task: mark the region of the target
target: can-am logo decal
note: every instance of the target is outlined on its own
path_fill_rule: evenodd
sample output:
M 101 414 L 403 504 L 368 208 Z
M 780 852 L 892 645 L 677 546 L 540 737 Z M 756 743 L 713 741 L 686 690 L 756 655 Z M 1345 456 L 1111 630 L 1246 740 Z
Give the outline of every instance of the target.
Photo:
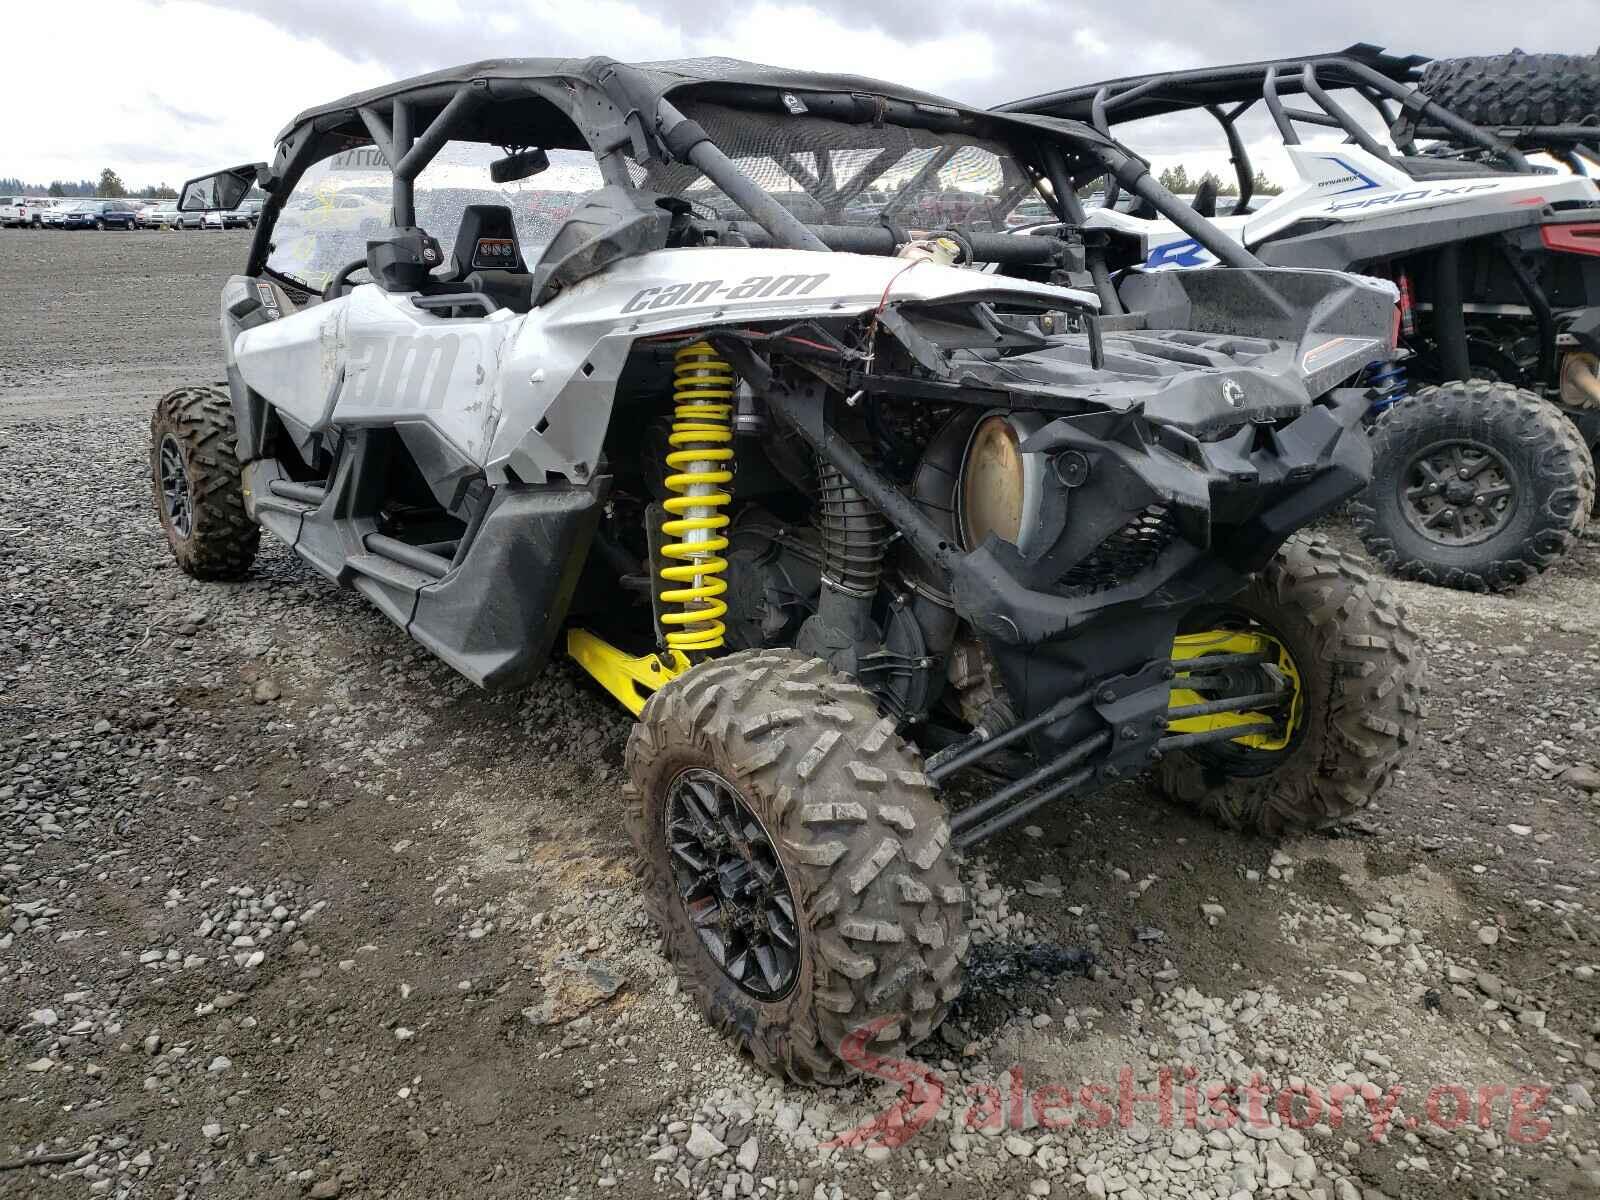
M 1352 209 L 1365 209 L 1417 201 L 1425 199 L 1436 200 L 1452 196 L 1461 196 L 1480 191 L 1494 189 L 1499 185 L 1485 182 L 1481 183 L 1457 185 L 1448 187 L 1417 189 L 1358 200 L 1333 201 L 1326 211 L 1333 212 Z
M 338 407 L 343 410 L 362 408 L 405 411 L 441 411 L 462 340 L 457 333 L 444 333 L 395 338 L 362 334 L 351 335 Z
M 719 279 L 705 280 L 644 288 L 634 294 L 621 308 L 620 313 L 625 314 L 722 300 L 733 301 L 805 296 L 815 292 L 830 276 L 825 274 L 757 275 L 732 283 Z

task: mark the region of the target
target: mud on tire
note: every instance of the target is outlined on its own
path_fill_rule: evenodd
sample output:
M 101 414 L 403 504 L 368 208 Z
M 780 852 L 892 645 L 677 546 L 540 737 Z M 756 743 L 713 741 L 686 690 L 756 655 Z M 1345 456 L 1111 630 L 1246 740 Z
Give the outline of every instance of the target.
M 965 896 L 948 843 L 949 825 L 916 753 L 902 741 L 867 691 L 821 662 L 788 650 L 744 651 L 702 665 L 652 695 L 626 746 L 630 834 L 641 859 L 645 903 L 681 980 L 714 1026 L 764 1067 L 805 1084 L 846 1082 L 855 1072 L 841 1057 L 841 1045 L 854 1031 L 872 1031 L 864 1047 L 875 1055 L 898 1055 L 934 1031 L 959 993 L 967 945 Z M 682 772 L 707 767 L 732 786 L 766 829 L 793 894 L 801 949 L 793 987 L 775 1001 L 757 999 L 726 974 L 700 940 L 678 895 L 666 835 L 668 792 Z
M 1578 124 L 1600 112 L 1600 55 L 1530 54 L 1515 50 L 1507 54 L 1434 60 L 1425 67 L 1419 90 L 1463 119 L 1478 125 L 1545 125 Z
M 1168 798 L 1190 805 L 1229 826 L 1272 834 L 1330 828 L 1366 807 L 1384 789 L 1411 744 L 1417 739 L 1424 714 L 1423 663 L 1418 639 L 1389 588 L 1321 537 L 1296 535 L 1242 593 L 1226 602 L 1224 618 L 1245 617 L 1259 623 L 1286 646 L 1301 674 L 1305 710 L 1291 746 L 1282 751 L 1251 751 L 1229 746 L 1219 752 L 1203 748 L 1169 753 L 1156 768 L 1156 785 Z
M 1576 428 L 1558 409 L 1531 393 L 1506 383 L 1472 380 L 1423 388 L 1382 415 L 1373 429 L 1374 474 L 1367 491 L 1350 505 L 1356 530 L 1370 556 L 1396 577 L 1477 592 L 1500 592 L 1522 584 L 1562 559 L 1585 528 L 1595 501 L 1595 468 Z M 1512 505 L 1491 535 L 1470 543 L 1450 544 L 1428 536 L 1415 526 L 1406 492 L 1416 484 L 1411 465 L 1437 448 L 1458 444 L 1486 449 L 1498 456 L 1512 491 Z
M 224 387 L 205 385 L 180 388 L 160 399 L 151 419 L 151 477 L 155 509 L 177 564 L 189 575 L 203 580 L 235 580 L 247 574 L 259 547 L 260 529 L 246 515 L 236 445 L 237 437 L 229 395 Z M 183 496 L 175 502 L 173 472 L 181 467 Z

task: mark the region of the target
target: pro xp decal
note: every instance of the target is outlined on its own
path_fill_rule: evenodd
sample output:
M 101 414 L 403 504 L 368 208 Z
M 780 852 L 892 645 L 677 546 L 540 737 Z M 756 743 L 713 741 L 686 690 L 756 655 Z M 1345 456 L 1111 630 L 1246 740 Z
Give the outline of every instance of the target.
M 1473 184 L 1465 184 L 1434 188 L 1421 188 L 1389 193 L 1357 200 L 1335 201 L 1328 205 L 1327 211 L 1333 212 L 1374 208 L 1426 200 L 1430 202 L 1497 188 L 1497 183 L 1486 182 Z
M 806 274 L 757 275 L 732 283 L 716 279 L 649 287 L 636 292 L 619 310 L 624 314 L 721 300 L 734 301 L 803 296 L 813 293 L 829 278 L 829 274 Z

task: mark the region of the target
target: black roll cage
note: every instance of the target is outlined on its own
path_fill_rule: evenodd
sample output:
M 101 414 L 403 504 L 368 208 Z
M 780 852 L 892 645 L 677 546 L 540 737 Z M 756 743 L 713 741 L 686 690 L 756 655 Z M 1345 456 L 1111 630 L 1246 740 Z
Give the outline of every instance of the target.
M 1429 98 L 1419 87 L 1426 56 L 1395 56 L 1366 43 L 1333 53 L 1131 77 L 1047 93 L 997 106 L 996 111 L 1039 114 L 1086 121 L 1109 138 L 1113 124 L 1202 108 L 1219 123 L 1227 142 L 1239 189 L 1232 215 L 1244 215 L 1253 196 L 1254 170 L 1236 122 L 1259 101 L 1263 102 L 1285 145 L 1301 145 L 1297 123 L 1343 130 L 1349 141 L 1391 164 L 1397 157 L 1328 92 L 1332 89 L 1354 90 L 1377 111 L 1401 155 L 1418 156 L 1417 139 L 1445 142 L 1478 150 L 1520 173 L 1534 170 L 1523 151 L 1544 151 L 1559 159 L 1578 174 L 1589 174 L 1586 162 L 1600 164 L 1600 128 L 1589 126 L 1530 126 L 1486 128 L 1472 124 Z M 1318 110 L 1286 107 L 1283 96 L 1307 95 Z M 1114 178 L 1106 188 L 1104 207 L 1115 205 L 1121 192 Z
M 572 70 L 540 74 L 526 70 L 541 60 L 502 60 L 423 77 L 302 114 L 280 137 L 276 158 L 259 181 L 268 196 L 251 246 L 247 274 L 264 273 L 278 214 L 304 171 L 331 153 L 372 146 L 392 175 L 394 224 L 403 228 L 415 222 L 415 181 L 448 141 L 466 135 L 498 145 L 540 145 L 532 130 L 512 131 L 488 118 L 496 105 L 531 102 L 548 106 L 545 148 L 584 148 L 595 153 L 605 183 L 634 188 L 625 155 L 640 163 L 675 162 L 697 169 L 750 216 L 772 246 L 811 250 L 878 248 L 886 243 L 849 228 L 806 225 L 743 172 L 700 126 L 668 99 L 668 92 L 687 91 L 718 103 L 765 113 L 789 112 L 797 91 L 810 115 L 851 123 L 886 123 L 944 132 L 976 133 L 1006 144 L 1067 228 L 1081 226 L 1085 216 L 1075 188 L 1104 174 L 1141 196 L 1228 266 L 1257 267 L 1260 261 L 1156 182 L 1140 157 L 1074 120 L 1004 114 L 906 98 L 886 84 L 880 92 L 811 90 L 765 82 L 765 78 L 685 80 L 663 88 L 658 72 L 601 58 L 550 62 Z M 1000 258 L 1038 262 L 1038 239 L 1017 237 L 1016 255 L 1008 253 L 1010 236 L 986 237 L 987 249 Z

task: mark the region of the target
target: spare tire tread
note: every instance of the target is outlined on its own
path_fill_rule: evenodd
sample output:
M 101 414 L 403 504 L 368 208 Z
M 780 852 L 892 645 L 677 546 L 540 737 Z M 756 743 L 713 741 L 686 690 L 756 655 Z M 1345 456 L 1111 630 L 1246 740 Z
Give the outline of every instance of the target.
M 1419 88 L 1426 96 L 1473 124 L 1485 126 L 1513 126 L 1578 124 L 1600 116 L 1600 53 L 1588 55 L 1512 51 L 1508 54 L 1440 59 L 1426 65 Z

